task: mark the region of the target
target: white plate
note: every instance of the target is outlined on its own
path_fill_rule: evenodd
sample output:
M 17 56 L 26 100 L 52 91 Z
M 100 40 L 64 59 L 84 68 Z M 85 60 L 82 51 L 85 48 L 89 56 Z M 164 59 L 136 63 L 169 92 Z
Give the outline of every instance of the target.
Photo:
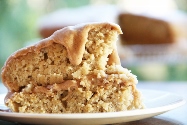
M 94 113 L 64 114 L 37 114 L 21 113 L 1 112 L 0 113 L 0 119 L 3 120 L 15 122 L 25 123 L 32 124 L 44 124 L 48 125 L 57 124 L 103 124 L 109 124 L 125 122 L 133 121 L 142 119 L 158 115 L 168 111 L 176 108 L 184 104 L 185 104 L 185 100 L 180 96 L 171 93 L 159 91 L 151 90 L 140 90 L 142 93 L 146 107 L 146 109 L 137 110 L 125 111 L 118 112 L 104 113 Z M 4 102 L 3 102 L 5 94 L 0 94 L 0 106 L 2 106 Z

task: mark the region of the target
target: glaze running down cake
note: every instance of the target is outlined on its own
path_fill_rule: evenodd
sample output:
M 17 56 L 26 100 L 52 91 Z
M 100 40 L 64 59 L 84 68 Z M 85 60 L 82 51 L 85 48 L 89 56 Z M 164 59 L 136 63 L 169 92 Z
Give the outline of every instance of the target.
M 139 109 L 143 108 L 140 92 L 136 89 L 137 80 L 136 76 L 126 69 L 121 66 L 117 51 L 116 44 L 118 37 L 122 32 L 118 25 L 111 23 L 89 23 L 87 24 L 78 24 L 80 25 L 66 27 L 57 31 L 51 36 L 43 40 L 32 46 L 18 50 L 8 58 L 2 70 L 2 81 L 9 91 L 5 99 L 5 103 L 13 112 L 32 113 L 75 113 L 98 112 L 112 112 L 126 110 Z

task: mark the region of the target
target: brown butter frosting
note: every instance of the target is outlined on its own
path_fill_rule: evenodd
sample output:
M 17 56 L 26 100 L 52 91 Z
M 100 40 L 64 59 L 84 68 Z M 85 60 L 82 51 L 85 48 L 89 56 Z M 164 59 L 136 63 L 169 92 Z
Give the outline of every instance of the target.
M 90 30 L 96 27 L 105 27 L 106 29 L 115 30 L 120 34 L 122 34 L 121 28 L 117 25 L 112 23 L 89 23 L 85 24 L 80 24 L 75 26 L 71 26 L 61 29 L 57 31 L 51 36 L 47 38 L 42 40 L 38 43 L 32 46 L 28 47 L 26 47 L 17 51 L 10 56 L 2 69 L 2 80 L 6 87 L 6 79 L 4 75 L 5 75 L 6 69 L 13 58 L 18 58 L 18 57 L 26 55 L 28 53 L 32 52 L 36 53 L 40 51 L 41 49 L 49 46 L 54 43 L 56 43 L 64 45 L 66 48 L 68 53 L 68 57 L 70 61 L 70 63 L 74 65 L 78 65 L 81 63 L 84 51 L 85 51 L 85 45 L 87 41 L 88 33 Z M 109 54 L 109 59 L 108 64 L 113 64 L 111 63 L 120 64 L 119 56 L 118 55 L 116 50 L 116 48 L 110 56 Z
M 12 59 L 12 58 L 16 58 L 20 56 L 23 56 L 30 52 L 38 52 L 43 48 L 47 47 L 54 43 L 58 43 L 64 45 L 66 48 L 68 52 L 68 56 L 72 64 L 77 65 L 81 63 L 85 47 L 85 44 L 87 40 L 88 32 L 91 28 L 92 29 L 97 26 L 99 27 L 102 26 L 112 30 L 116 30 L 119 34 L 122 34 L 121 28 L 116 24 L 105 22 L 107 23 L 103 23 L 79 24 L 80 25 L 66 27 L 62 29 L 58 30 L 51 36 L 47 38 L 42 40 L 38 43 L 32 46 L 23 48 L 13 53 L 8 59 L 4 67 L 6 67 L 8 64 Z M 115 62 L 119 62 L 119 59 L 116 59 L 117 61 Z M 114 55 L 118 58 L 118 55 Z M 112 51 L 115 52 L 116 50 Z M 3 75 L 3 70 L 2 73 Z

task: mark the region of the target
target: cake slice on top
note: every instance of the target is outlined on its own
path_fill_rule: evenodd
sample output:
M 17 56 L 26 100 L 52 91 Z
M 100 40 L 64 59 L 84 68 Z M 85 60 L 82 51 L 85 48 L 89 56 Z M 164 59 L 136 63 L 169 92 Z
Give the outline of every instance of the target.
M 34 113 L 75 113 L 98 112 L 111 112 L 143 108 L 140 92 L 136 89 L 137 77 L 121 66 L 119 57 L 116 49 L 116 43 L 118 36 L 122 31 L 118 25 L 111 23 L 88 23 L 86 24 L 81 24 L 64 28 L 57 31 L 51 36 L 43 40 L 32 46 L 18 50 L 9 57 L 2 70 L 2 81 L 9 91 L 5 99 L 5 103 L 13 112 Z

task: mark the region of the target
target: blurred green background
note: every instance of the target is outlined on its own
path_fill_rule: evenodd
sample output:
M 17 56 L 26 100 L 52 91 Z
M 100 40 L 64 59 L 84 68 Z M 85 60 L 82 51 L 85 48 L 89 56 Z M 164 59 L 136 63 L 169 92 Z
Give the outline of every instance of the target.
M 27 42 L 40 38 L 38 30 L 37 22 L 40 17 L 44 15 L 59 9 L 66 8 L 71 8 L 78 7 L 86 5 L 99 3 L 106 4 L 115 4 L 117 1 L 119 4 L 119 0 L 103 0 L 102 2 L 98 0 L 42 0 L 0 0 L 0 68 L 2 68 L 3 64 L 10 54 L 19 49 L 25 46 Z M 187 66 L 186 62 L 182 62 L 184 63 L 176 64 L 165 65 L 151 64 L 141 65 L 127 66 L 128 69 L 132 70 L 133 73 L 137 75 L 139 80 L 152 80 L 156 81 L 160 80 L 165 81 L 187 81 Z M 187 12 L 187 0 L 176 0 L 174 1 L 176 4 L 178 9 Z

